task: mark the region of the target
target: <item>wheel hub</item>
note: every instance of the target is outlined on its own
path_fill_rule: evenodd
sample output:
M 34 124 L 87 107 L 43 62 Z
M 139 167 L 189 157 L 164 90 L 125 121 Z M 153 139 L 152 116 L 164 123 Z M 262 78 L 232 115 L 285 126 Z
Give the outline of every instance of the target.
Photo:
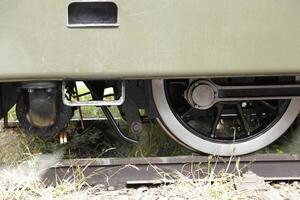
M 217 89 L 209 81 L 201 80 L 191 84 L 186 93 L 185 97 L 189 104 L 193 107 L 197 109 L 204 110 L 209 108 L 214 105 L 217 95 Z

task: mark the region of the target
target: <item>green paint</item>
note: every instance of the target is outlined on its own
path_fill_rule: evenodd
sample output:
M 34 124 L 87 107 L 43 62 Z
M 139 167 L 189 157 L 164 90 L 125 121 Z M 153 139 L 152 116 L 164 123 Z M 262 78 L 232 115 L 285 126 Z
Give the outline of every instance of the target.
M 26 79 L 61 79 L 66 78 L 83 79 L 87 78 L 96 79 L 173 77 L 204 76 L 258 75 L 279 74 L 300 74 L 300 0 L 294 0 L 178 0 L 116 0 L 119 10 L 119 28 L 67 28 L 67 6 L 72 1 L 52 0 L 0 0 L 0 64 L 1 72 L 0 77 L 2 81 Z

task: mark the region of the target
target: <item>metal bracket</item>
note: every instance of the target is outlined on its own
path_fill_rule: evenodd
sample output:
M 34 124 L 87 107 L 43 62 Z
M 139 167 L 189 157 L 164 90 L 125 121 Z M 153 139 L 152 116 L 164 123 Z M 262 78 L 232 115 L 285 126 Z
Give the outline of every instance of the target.
M 70 106 L 72 107 L 89 106 L 119 106 L 123 104 L 125 100 L 125 83 L 123 80 L 121 83 L 121 95 L 119 99 L 115 100 L 110 100 L 106 101 L 102 100 L 92 101 L 71 101 L 66 98 L 65 93 L 66 93 L 65 82 L 62 82 L 62 98 L 64 105 Z

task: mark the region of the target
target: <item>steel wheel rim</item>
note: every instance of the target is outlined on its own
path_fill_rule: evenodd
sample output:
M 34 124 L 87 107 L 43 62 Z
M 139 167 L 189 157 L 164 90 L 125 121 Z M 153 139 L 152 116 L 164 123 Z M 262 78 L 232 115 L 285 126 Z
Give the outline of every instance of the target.
M 248 101 L 219 102 L 210 108 L 203 110 L 198 110 L 190 106 L 182 96 L 181 92 L 175 94 L 171 92 L 175 87 L 177 92 L 180 91 L 179 87 L 183 85 L 184 81 L 177 80 L 172 83 L 173 80 L 168 81 L 164 81 L 164 88 L 168 104 L 173 113 L 181 124 L 187 128 L 191 132 L 204 139 L 222 143 L 232 143 L 233 138 L 235 138 L 235 143 L 242 142 L 265 133 L 271 127 L 279 121 L 290 103 L 290 100 Z M 218 125 L 222 124 L 222 121 L 225 128 L 229 124 L 231 124 L 230 130 L 226 130 L 221 133 Z M 186 108 L 183 113 L 179 114 L 185 106 Z M 230 110 L 232 113 L 226 113 L 225 110 Z M 183 103 L 178 107 L 178 102 Z M 242 104 L 248 104 L 243 108 Z M 210 121 L 209 124 L 206 122 Z M 250 110 L 251 112 L 246 112 Z M 230 137 L 230 132 L 232 133 Z
M 209 141 L 202 138 L 196 136 L 183 126 L 173 113 L 169 105 L 165 91 L 164 86 L 164 80 L 153 80 L 152 83 L 153 95 L 154 101 L 157 107 L 160 117 L 161 124 L 167 132 L 170 135 L 182 144 L 193 150 L 199 151 L 211 154 L 215 154 L 225 156 L 236 155 L 240 155 L 250 153 L 262 148 L 270 144 L 284 133 L 289 127 L 297 116 L 300 106 L 300 100 L 291 100 L 290 104 L 282 116 L 277 123 L 272 126 L 268 131 L 255 138 L 242 142 L 237 143 L 233 141 L 234 142 L 228 144 Z

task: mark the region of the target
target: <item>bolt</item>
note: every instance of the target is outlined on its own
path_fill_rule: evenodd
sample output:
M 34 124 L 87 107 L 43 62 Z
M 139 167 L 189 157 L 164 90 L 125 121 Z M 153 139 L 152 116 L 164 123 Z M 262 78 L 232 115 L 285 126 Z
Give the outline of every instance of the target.
M 50 88 L 46 89 L 47 94 L 48 93 L 51 93 L 53 89 L 51 88 Z
M 247 105 L 247 102 L 242 102 L 242 105 L 241 105 L 244 109 Z
M 131 131 L 134 133 L 141 133 L 143 129 L 143 127 L 141 123 L 139 122 L 133 122 L 131 125 Z

